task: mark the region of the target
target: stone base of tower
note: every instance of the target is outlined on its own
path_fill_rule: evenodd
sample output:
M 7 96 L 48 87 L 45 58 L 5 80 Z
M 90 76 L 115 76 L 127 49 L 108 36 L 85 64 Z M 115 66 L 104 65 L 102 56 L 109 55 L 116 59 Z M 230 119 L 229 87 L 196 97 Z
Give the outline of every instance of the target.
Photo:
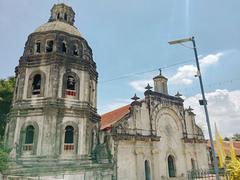
M 32 160 L 28 161 L 18 161 L 20 162 L 12 161 L 9 164 L 9 169 L 3 172 L 2 180 L 56 180 L 54 179 L 61 180 L 111 180 L 113 175 L 113 165 L 110 163 L 106 163 L 102 164 L 98 163 L 94 163 L 89 160 L 74 161 L 72 160 L 59 161 L 57 160 Z

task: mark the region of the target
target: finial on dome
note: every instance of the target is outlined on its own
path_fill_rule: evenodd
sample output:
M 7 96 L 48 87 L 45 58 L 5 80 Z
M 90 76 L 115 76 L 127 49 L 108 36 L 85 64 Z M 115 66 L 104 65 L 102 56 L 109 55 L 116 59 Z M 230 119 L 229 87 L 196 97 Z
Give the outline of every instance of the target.
M 65 3 L 64 5 L 64 1 L 65 0 L 61 0 L 63 1 L 63 3 L 61 3 L 55 4 L 51 10 L 51 18 L 50 16 L 49 22 L 56 21 L 60 21 L 65 22 L 71 25 L 73 25 L 75 20 L 74 21 L 75 15 L 75 13 L 71 7 L 66 5 Z

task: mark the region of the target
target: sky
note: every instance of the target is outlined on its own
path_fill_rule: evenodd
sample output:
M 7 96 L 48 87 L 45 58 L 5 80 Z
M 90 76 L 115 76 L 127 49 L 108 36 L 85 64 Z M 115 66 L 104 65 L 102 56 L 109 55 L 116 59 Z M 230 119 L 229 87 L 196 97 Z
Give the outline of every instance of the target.
M 131 102 L 131 98 L 136 92 L 139 97 L 143 98 L 144 88 L 148 82 L 152 85 L 152 78 L 159 74 L 158 68 L 162 68 L 162 74 L 168 78 L 169 94 L 175 95 L 178 90 L 184 97 L 186 107 L 191 106 L 196 114 L 196 121 L 204 130 L 207 135 L 207 131 L 203 107 L 199 106 L 198 101 L 201 97 L 198 79 L 194 77 L 196 69 L 192 47 L 192 43 L 170 46 L 168 41 L 195 36 L 202 73 L 203 81 L 206 93 L 211 123 L 215 122 L 223 136 L 230 136 L 234 133 L 240 133 L 240 43 L 240 0 L 234 0 L 151 0 L 76 0 L 65 0 L 66 4 L 70 5 L 76 12 L 75 25 L 92 48 L 94 61 L 96 62 L 99 75 L 98 90 L 98 109 L 99 115 Z M 25 43 L 29 34 L 41 25 L 47 22 L 50 16 L 50 9 L 57 0 L 48 1 L 18 0 L 0 0 L 0 35 L 1 39 L 0 48 L 1 55 L 0 68 L 0 79 L 14 75 L 14 69 L 23 53 Z

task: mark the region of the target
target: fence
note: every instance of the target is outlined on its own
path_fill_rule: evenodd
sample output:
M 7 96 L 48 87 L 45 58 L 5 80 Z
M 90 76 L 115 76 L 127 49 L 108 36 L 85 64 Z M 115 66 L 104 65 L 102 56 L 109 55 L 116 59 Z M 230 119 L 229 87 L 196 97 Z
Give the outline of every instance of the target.
M 188 180 L 216 180 L 216 176 L 214 170 L 212 169 L 207 170 L 199 169 L 201 170 L 197 169 L 199 170 L 193 170 L 188 172 Z M 225 169 L 220 169 L 219 172 L 220 180 L 232 180 L 232 178 L 223 170 Z

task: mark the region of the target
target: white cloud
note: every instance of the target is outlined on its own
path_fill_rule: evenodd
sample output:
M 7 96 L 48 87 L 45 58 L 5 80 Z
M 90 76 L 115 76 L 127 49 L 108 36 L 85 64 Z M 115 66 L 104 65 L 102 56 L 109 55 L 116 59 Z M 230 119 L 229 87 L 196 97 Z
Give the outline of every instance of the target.
M 209 66 L 210 65 L 217 63 L 220 59 L 221 56 L 223 56 L 223 53 L 218 53 L 216 54 L 212 54 L 208 55 L 205 57 L 201 59 L 200 60 L 200 65 L 202 69 L 203 67 L 203 69 Z
M 194 76 L 195 75 L 197 74 L 197 70 L 196 66 L 192 65 L 184 65 L 180 67 L 179 67 L 176 74 L 172 76 L 169 80 L 171 82 L 175 84 L 181 84 L 188 85 L 192 84 Z M 209 66 L 218 62 L 219 61 L 221 56 L 223 56 L 223 53 L 219 53 L 215 54 L 211 54 L 206 56 L 199 60 L 202 71 L 203 71 Z
M 186 65 L 179 67 L 176 74 L 174 76 L 169 79 L 169 81 L 175 83 L 175 84 L 179 84 L 181 83 L 187 85 L 192 84 L 192 79 L 196 73 L 197 72 L 197 68 L 195 66 L 191 65 Z
M 194 75 L 198 74 L 197 73 L 197 69 L 196 66 L 192 65 L 184 65 L 180 67 L 179 67 L 176 73 L 176 74 L 169 78 L 169 81 L 170 83 L 179 84 L 189 85 L 193 83 Z M 217 63 L 220 59 L 220 57 L 224 55 L 224 54 L 220 52 L 221 53 L 211 54 L 204 57 L 199 60 L 201 68 L 202 68 L 201 70 L 203 71 L 208 67 L 213 64 Z M 153 82 L 152 79 L 143 79 L 145 80 L 141 80 L 131 81 L 129 84 L 133 89 L 139 92 L 143 92 L 146 90 L 144 89 L 148 83 L 152 86 L 153 86 Z
M 239 133 L 240 131 L 240 90 L 231 91 L 225 90 L 216 90 L 216 91 L 205 94 L 208 101 L 208 107 L 211 126 L 214 134 L 214 122 L 216 122 L 218 127 L 218 128 L 223 136 L 232 136 L 233 133 Z M 205 115 L 203 107 L 199 105 L 199 99 L 202 99 L 200 94 L 197 94 L 196 96 L 190 97 L 185 100 L 185 105 L 186 107 L 190 106 L 193 108 L 196 115 L 196 122 L 201 125 L 204 124 L 205 135 L 208 137 L 207 126 L 206 127 Z
M 153 82 L 152 79 L 148 79 L 150 80 L 138 80 L 130 82 L 129 85 L 135 90 L 139 92 L 144 92 L 145 90 L 145 88 L 149 82 L 150 86 L 153 86 Z
M 231 136 L 235 133 L 239 133 L 240 131 L 240 90 L 230 91 L 225 89 L 223 90 L 218 89 L 213 92 L 206 93 L 206 97 L 208 102 L 208 107 L 210 120 L 213 134 L 214 132 L 214 122 L 216 122 L 221 134 L 225 137 L 226 136 Z M 191 97 L 184 98 L 185 100 L 184 104 L 186 109 L 190 105 L 194 110 L 193 110 L 196 115 L 196 121 L 198 125 L 203 128 L 206 137 L 208 137 L 205 114 L 203 107 L 199 105 L 199 100 L 202 99 L 201 94 L 196 95 Z M 100 109 L 99 112 L 101 114 L 108 112 L 131 103 L 131 99 L 116 99 Z

